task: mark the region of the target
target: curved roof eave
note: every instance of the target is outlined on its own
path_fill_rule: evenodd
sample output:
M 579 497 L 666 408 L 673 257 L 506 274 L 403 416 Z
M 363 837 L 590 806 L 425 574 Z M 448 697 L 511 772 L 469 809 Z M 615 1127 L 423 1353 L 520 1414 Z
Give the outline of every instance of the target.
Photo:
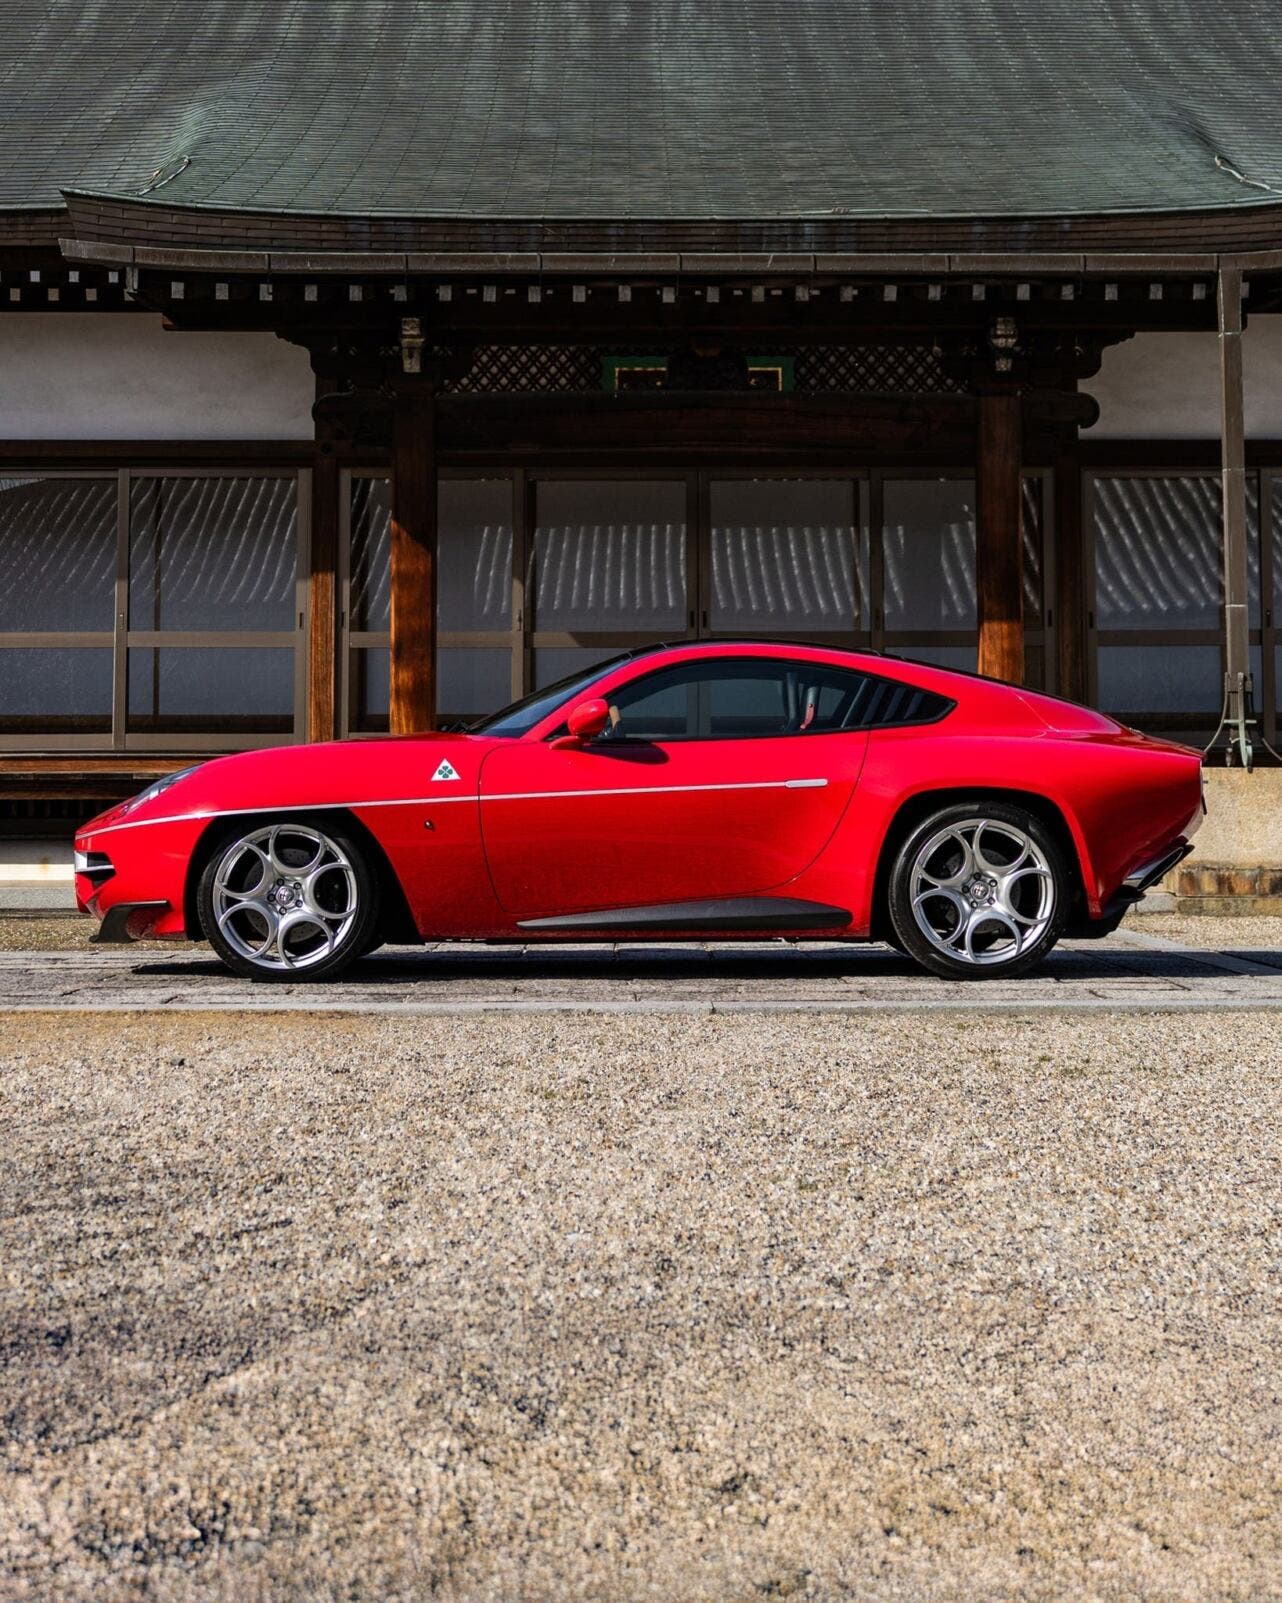
M 183 204 L 163 199 L 67 189 L 67 234 L 81 245 L 178 252 L 332 253 L 518 256 L 551 253 L 597 257 L 671 254 L 684 259 L 820 255 L 853 258 L 998 254 L 1019 258 L 1131 254 L 1188 256 L 1282 250 L 1282 199 L 1252 201 L 1250 205 L 1162 212 L 995 216 L 874 216 L 830 215 L 754 218 L 489 218 L 397 213 L 333 213 Z
M 781 224 L 932 222 L 942 227 L 976 223 L 1016 225 L 1099 218 L 1123 218 L 1160 225 L 1162 219 L 1194 213 L 1234 216 L 1246 211 L 1282 213 L 1282 194 L 1248 194 L 1230 204 L 1221 197 L 1174 207 L 1137 208 L 1125 206 L 1071 207 L 1060 210 L 1016 209 L 982 212 L 957 212 L 908 207 L 867 209 L 837 206 L 824 209 L 780 210 L 769 213 L 717 211 L 665 214 L 579 211 L 499 214 L 445 209 L 376 207 L 359 209 L 248 205 L 212 200 L 176 200 L 165 196 L 69 186 L 59 190 L 67 207 L 76 202 L 229 217 L 295 219 L 350 224 L 368 220 L 518 227 L 633 226 L 653 229 L 722 224 L 760 227 Z M 0 212 L 12 210 L 39 212 L 59 209 L 46 207 L 19 208 L 0 205 Z

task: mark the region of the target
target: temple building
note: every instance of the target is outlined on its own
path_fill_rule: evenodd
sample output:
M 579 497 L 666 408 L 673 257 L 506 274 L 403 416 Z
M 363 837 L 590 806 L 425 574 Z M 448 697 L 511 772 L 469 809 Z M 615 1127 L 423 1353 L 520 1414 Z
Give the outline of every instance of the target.
M 752 635 L 848 644 L 993 674 L 1072 697 L 1240 763 L 1276 742 L 1282 651 L 1282 33 L 1270 8 L 1235 0 L 1121 6 L 1114 0 L 699 0 L 543 0 L 173 5 L 123 0 L 109 8 L 10 6 L 0 94 L 0 799 L 10 821 L 75 816 L 203 753 L 465 721 L 621 648 L 662 639 Z

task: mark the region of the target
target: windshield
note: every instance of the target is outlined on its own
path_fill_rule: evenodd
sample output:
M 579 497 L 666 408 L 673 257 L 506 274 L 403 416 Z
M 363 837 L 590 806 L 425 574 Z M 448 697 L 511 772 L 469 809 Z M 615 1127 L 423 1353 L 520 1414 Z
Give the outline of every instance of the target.
M 632 654 L 625 652 L 598 663 L 587 669 L 566 677 L 525 697 L 497 713 L 472 725 L 469 732 L 503 736 L 519 736 L 526 733 L 562 704 L 572 699 L 576 692 L 590 685 Z

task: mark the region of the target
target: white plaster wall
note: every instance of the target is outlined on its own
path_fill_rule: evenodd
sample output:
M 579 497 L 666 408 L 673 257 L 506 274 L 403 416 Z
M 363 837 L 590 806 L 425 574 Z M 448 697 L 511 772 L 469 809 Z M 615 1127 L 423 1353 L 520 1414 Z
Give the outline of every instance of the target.
M 313 438 L 311 408 L 315 390 L 307 352 L 268 333 L 172 332 L 164 330 L 159 316 L 145 313 L 7 313 L 0 317 L 0 440 L 190 439 L 291 440 Z
M 166 332 L 157 314 L 8 313 L 0 318 L 0 439 L 254 439 L 311 439 L 314 384 L 306 352 L 270 334 Z M 1105 351 L 1100 374 L 1083 386 L 1100 402 L 1100 417 L 1085 438 L 1219 438 L 1218 344 L 1214 333 L 1141 334 Z M 1282 316 L 1259 316 L 1249 322 L 1244 338 L 1247 433 L 1251 438 L 1282 438 Z
M 1141 334 L 1105 350 L 1100 373 L 1082 386 L 1100 403 L 1100 419 L 1083 438 L 1167 438 L 1218 439 L 1220 402 L 1217 336 L 1213 333 Z M 1259 316 L 1249 321 L 1244 336 L 1243 355 L 1247 435 L 1252 438 L 1282 438 L 1282 316 Z

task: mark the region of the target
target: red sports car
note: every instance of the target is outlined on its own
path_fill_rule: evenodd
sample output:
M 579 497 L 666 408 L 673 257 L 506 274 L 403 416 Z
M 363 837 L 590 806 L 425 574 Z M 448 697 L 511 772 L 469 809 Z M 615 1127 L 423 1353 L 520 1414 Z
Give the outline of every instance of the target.
M 1182 858 L 1202 812 L 1200 756 L 1187 748 L 1147 738 L 1094 711 L 1000 682 L 861 652 L 762 642 L 717 642 L 637 650 L 542 690 L 467 731 L 273 749 L 221 757 L 169 777 L 83 826 L 76 839 L 77 900 L 103 923 L 97 939 L 205 936 L 230 969 L 260 980 L 330 977 L 382 943 L 458 938 L 497 941 L 814 937 L 887 941 L 939 976 L 1021 975 L 1046 956 L 1059 938 L 1107 935 L 1146 888 Z

